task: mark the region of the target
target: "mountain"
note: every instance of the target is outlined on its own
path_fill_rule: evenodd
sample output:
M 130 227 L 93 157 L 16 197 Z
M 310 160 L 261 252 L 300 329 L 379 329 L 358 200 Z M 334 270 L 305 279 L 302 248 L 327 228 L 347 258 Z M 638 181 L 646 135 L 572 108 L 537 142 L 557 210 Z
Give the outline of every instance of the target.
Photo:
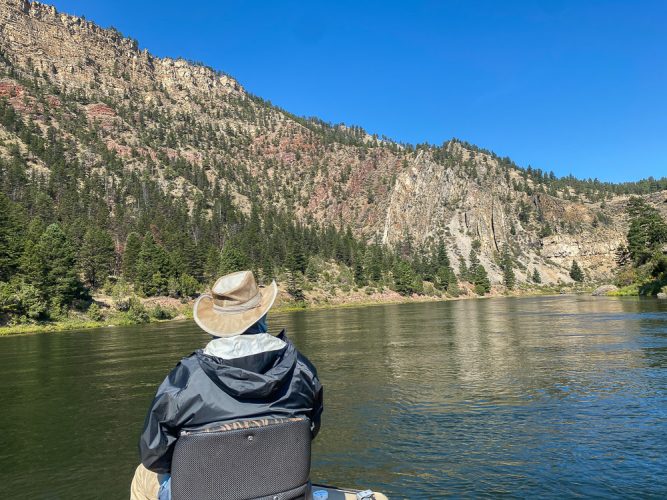
M 0 158 L 5 164 L 1 187 L 10 200 L 25 207 L 31 217 L 41 216 L 45 222 L 64 221 L 72 227 L 94 221 L 112 235 L 119 268 L 128 234 L 151 229 L 160 243 L 160 228 L 176 224 L 177 217 L 163 214 L 178 207 L 178 224 L 202 256 L 210 245 L 220 248 L 253 221 L 253 209 L 265 229 L 268 219 L 287 218 L 299 228 L 314 228 L 324 234 L 334 227 L 363 256 L 363 245 L 378 242 L 407 259 L 433 251 L 442 239 L 454 269 L 463 260 L 468 266 L 472 249 L 486 269 L 492 283 L 503 282 L 502 253 L 508 251 L 518 282 L 526 282 L 537 269 L 545 283 L 570 282 L 570 266 L 575 259 L 590 279 L 607 278 L 615 267 L 616 249 L 624 242 L 627 229 L 625 206 L 630 194 L 638 194 L 667 214 L 667 180 L 647 180 L 634 183 L 614 184 L 557 177 L 539 170 L 521 169 L 508 159 L 453 138 L 439 146 L 401 144 L 366 133 L 363 129 L 297 117 L 247 92 L 234 78 L 194 62 L 155 57 L 113 28 L 103 29 L 88 20 L 57 12 L 54 7 L 24 0 L 0 0 Z M 355 256 L 347 256 L 348 264 L 355 266 Z M 165 241 L 166 247 L 185 244 Z M 289 245 L 278 251 L 290 253 Z

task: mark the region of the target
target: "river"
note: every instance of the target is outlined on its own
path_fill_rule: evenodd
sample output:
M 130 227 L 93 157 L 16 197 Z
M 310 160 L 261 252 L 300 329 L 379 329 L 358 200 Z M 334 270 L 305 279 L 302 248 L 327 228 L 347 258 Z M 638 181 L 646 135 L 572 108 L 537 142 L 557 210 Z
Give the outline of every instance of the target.
M 325 387 L 325 408 L 322 430 L 314 445 L 312 479 L 343 486 L 372 487 L 395 498 L 484 497 L 621 497 L 664 498 L 667 494 L 667 301 L 581 297 L 544 297 L 456 301 L 293 312 L 270 315 L 271 329 L 285 328 L 297 347 L 315 363 Z M 129 484 L 138 459 L 136 444 L 147 407 L 158 384 L 176 361 L 209 340 L 191 321 L 0 338 L 0 428 L 0 498 L 61 499 L 127 499 Z

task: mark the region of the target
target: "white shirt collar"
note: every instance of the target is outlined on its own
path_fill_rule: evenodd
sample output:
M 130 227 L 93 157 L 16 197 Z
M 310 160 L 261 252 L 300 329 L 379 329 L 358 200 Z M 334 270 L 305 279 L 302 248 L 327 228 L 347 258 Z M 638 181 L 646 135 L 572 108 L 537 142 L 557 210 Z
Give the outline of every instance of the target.
M 217 338 L 209 342 L 203 350 L 204 354 L 224 359 L 233 359 L 270 351 L 281 350 L 286 344 L 284 341 L 267 333 L 260 334 L 240 335 L 224 338 Z

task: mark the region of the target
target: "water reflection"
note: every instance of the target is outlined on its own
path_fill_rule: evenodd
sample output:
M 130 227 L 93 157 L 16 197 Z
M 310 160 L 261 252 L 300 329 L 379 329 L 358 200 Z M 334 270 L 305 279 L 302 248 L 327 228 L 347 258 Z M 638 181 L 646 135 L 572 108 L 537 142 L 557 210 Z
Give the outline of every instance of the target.
M 559 297 L 531 299 L 501 299 L 298 312 L 271 316 L 273 328 L 286 327 L 291 338 L 317 365 L 325 387 L 326 407 L 322 431 L 315 444 L 313 474 L 317 480 L 352 486 L 372 485 L 397 497 L 432 498 L 448 494 L 456 496 L 537 496 L 662 497 L 667 491 L 667 371 L 667 303 L 652 300 Z M 191 322 L 0 339 L 0 374 L 3 380 L 0 422 L 4 430 L 0 445 L 0 498 L 126 498 L 129 479 L 137 459 L 136 442 L 147 406 L 158 383 L 177 360 L 209 340 Z

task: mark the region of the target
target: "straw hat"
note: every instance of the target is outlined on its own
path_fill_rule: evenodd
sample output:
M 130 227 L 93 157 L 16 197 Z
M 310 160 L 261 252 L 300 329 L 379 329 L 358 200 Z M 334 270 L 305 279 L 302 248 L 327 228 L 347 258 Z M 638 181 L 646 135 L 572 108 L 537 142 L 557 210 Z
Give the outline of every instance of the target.
M 254 275 L 251 271 L 241 271 L 226 275 L 218 279 L 212 288 L 211 293 L 199 297 L 194 305 L 193 313 L 195 321 L 206 332 L 217 337 L 228 337 L 238 335 L 243 333 L 266 314 L 272 306 L 277 295 L 277 286 L 274 280 L 269 287 L 259 287 L 256 283 Z

